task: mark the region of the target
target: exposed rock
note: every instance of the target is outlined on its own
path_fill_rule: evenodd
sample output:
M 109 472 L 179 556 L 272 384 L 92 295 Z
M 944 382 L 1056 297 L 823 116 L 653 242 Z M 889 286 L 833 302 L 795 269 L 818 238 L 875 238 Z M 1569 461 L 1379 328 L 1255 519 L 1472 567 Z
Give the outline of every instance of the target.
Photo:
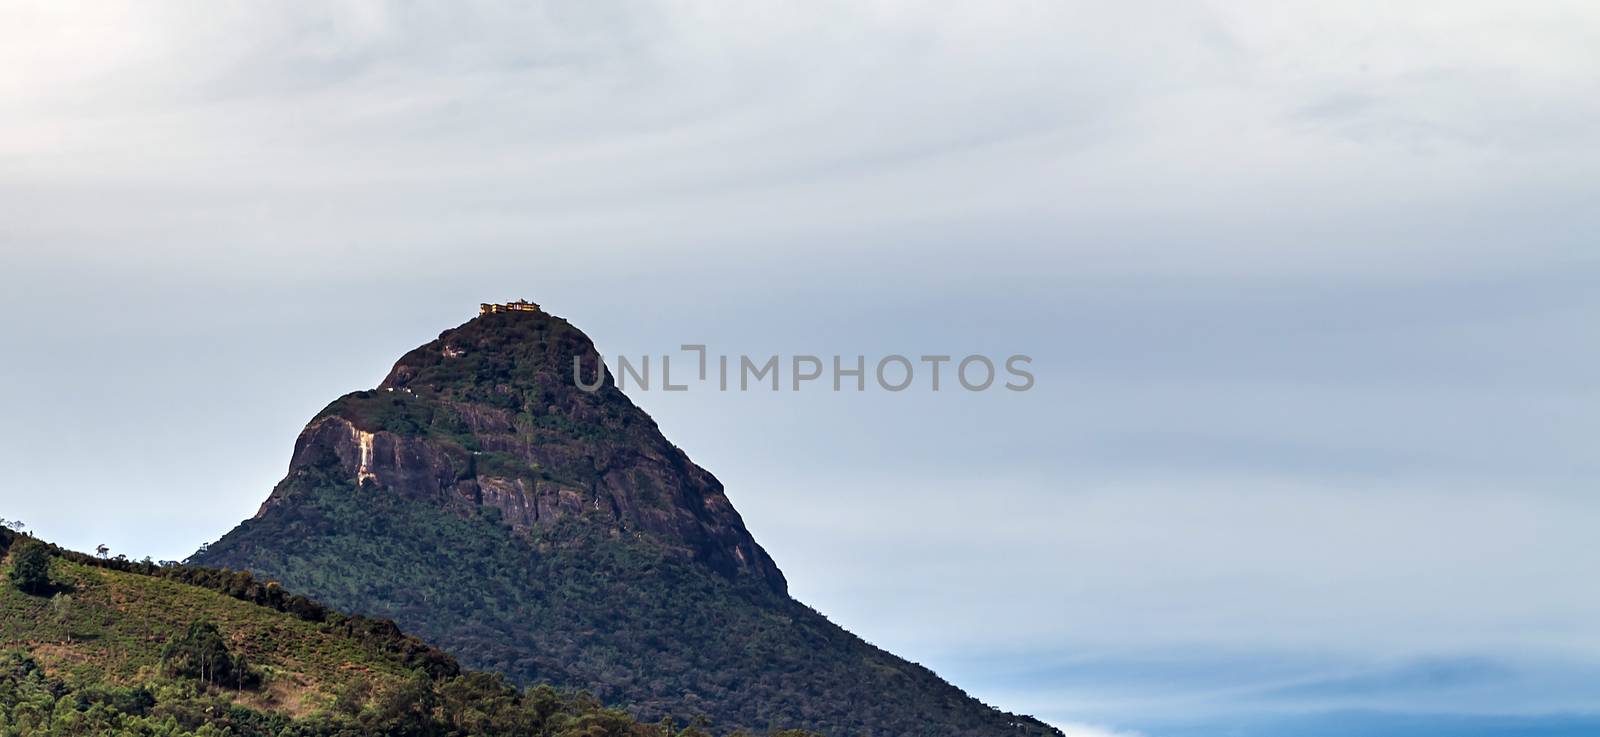
M 403 356 L 375 391 L 353 393 L 334 402 L 299 435 L 289 471 L 291 476 L 333 455 L 348 479 L 411 498 L 453 507 L 464 513 L 481 504 L 500 510 L 508 524 L 524 535 L 559 519 L 582 516 L 622 532 L 644 532 L 669 549 L 728 576 L 753 576 L 780 593 L 787 588 L 781 571 L 747 531 L 719 482 L 663 437 L 653 421 L 607 380 L 594 394 L 582 390 L 556 367 L 571 366 L 575 355 L 588 367 L 600 360 L 588 338 L 562 320 L 538 311 L 484 315 Z M 256 516 L 264 515 L 287 489 L 281 485 Z

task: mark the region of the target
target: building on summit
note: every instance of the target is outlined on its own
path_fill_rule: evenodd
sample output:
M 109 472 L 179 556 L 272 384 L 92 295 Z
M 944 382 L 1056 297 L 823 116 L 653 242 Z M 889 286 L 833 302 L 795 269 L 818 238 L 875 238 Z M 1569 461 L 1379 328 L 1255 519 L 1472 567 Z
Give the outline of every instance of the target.
M 541 312 L 540 305 L 522 299 L 505 303 L 480 303 L 480 316 L 497 313 L 508 312 Z

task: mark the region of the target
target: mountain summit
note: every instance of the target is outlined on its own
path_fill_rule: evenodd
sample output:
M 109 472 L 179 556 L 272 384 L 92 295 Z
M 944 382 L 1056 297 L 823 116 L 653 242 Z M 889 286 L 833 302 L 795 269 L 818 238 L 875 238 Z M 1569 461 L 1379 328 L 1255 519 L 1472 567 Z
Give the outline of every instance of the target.
M 646 718 L 707 716 L 719 728 L 801 727 L 840 737 L 1060 735 L 1042 722 L 988 708 L 924 668 L 879 650 L 789 597 L 782 572 L 746 529 L 718 481 L 665 439 L 652 419 L 614 386 L 587 335 L 529 302 L 484 306 L 478 317 L 403 355 L 377 389 L 341 396 L 311 420 L 296 442 L 289 471 L 255 515 L 193 558 L 198 563 L 253 571 L 342 608 L 393 619 L 476 668 L 499 671 L 518 681 L 585 688 Z M 585 385 L 601 380 L 598 391 L 584 391 L 574 380 L 575 359 Z
M 787 584 L 774 562 L 750 535 L 716 479 L 664 438 L 652 419 L 632 403 L 608 380 L 595 392 L 578 389 L 573 377 L 575 359 L 590 386 L 601 360 L 589 338 L 565 321 L 536 310 L 491 311 L 477 318 L 404 355 L 375 391 L 354 393 L 337 400 L 308 425 L 297 443 L 289 475 L 321 467 L 330 454 L 353 482 L 373 485 L 405 498 L 464 513 L 484 508 L 495 509 L 509 528 L 524 537 L 572 519 L 616 537 L 646 538 L 670 554 L 690 559 L 725 576 L 751 578 L 782 594 Z M 256 515 L 263 519 L 294 494 L 295 483 L 280 486 Z

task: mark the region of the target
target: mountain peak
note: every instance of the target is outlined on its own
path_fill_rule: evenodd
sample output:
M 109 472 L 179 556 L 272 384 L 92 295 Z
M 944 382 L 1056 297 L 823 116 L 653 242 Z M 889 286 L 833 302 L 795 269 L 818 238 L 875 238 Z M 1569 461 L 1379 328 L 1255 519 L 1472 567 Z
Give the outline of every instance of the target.
M 592 392 L 579 387 L 573 375 L 574 359 L 584 368 L 584 386 L 593 386 L 600 359 L 588 337 L 571 324 L 528 303 L 484 304 L 477 317 L 404 354 L 377 388 L 341 396 L 311 420 L 297 441 L 288 473 L 255 516 L 194 557 L 201 564 L 253 571 L 341 607 L 396 620 L 476 668 L 499 671 L 522 683 L 552 683 L 589 690 L 649 721 L 683 714 L 707 714 L 722 728 L 806 727 L 837 737 L 1060 737 L 1060 732 L 1036 720 L 991 709 L 917 665 L 875 648 L 789 596 L 782 572 L 746 529 L 718 481 L 663 436 L 654 422 L 607 378 Z
M 331 403 L 301 433 L 291 464 L 290 477 L 319 465 L 359 486 L 367 484 L 465 513 L 489 506 L 515 531 L 530 536 L 559 525 L 583 524 L 609 535 L 646 538 L 670 554 L 685 556 L 727 576 L 752 576 L 779 593 L 787 589 L 782 573 L 749 533 L 715 477 L 698 466 L 661 434 L 655 422 L 607 379 L 595 392 L 577 388 L 572 376 L 574 357 L 592 374 L 601 361 L 589 338 L 565 320 L 538 310 L 485 310 L 479 316 L 402 355 L 376 390 L 351 393 Z M 258 517 L 293 490 L 275 491 Z
M 571 359 L 578 356 L 590 368 L 599 358 L 590 339 L 564 319 L 543 311 L 528 303 L 533 309 L 500 309 L 503 305 L 484 303 L 478 316 L 456 327 L 444 331 L 435 339 L 404 354 L 380 384 L 379 389 L 410 389 L 444 392 L 463 389 L 463 384 L 549 385 L 562 378 L 569 387 L 576 388 L 571 379 Z

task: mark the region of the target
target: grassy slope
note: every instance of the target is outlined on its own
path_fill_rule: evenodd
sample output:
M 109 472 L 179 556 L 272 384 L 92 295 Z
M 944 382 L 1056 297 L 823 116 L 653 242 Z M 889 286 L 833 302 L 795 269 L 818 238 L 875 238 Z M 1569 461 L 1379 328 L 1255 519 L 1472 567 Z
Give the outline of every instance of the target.
M 330 705 L 339 689 L 358 676 L 383 692 L 399 686 L 410 673 L 395 655 L 375 651 L 320 624 L 233 598 L 223 593 L 150 576 L 93 567 L 53 557 L 51 577 L 72 599 L 63 616 L 58 615 L 49 597 L 28 595 L 9 585 L 0 585 L 0 646 L 25 648 L 51 672 L 71 684 L 134 685 L 159 676 L 160 650 L 170 635 L 199 619 L 213 621 L 228 636 L 231 651 L 244 655 L 267 675 L 267 686 L 257 691 L 232 693 L 241 704 L 300 716 Z
M 699 728 L 641 723 L 583 693 L 561 691 L 545 686 L 521 690 L 494 674 L 460 672 L 454 660 L 383 621 L 345 615 L 240 573 L 196 568 L 168 568 L 96 560 L 70 551 L 53 550 L 50 565 L 51 593 L 25 594 L 5 576 L 14 565 L 19 537 L 0 528 L 0 735 L 7 737 L 74 737 L 78 735 L 137 735 L 149 737 L 713 737 Z M 242 690 L 163 673 L 161 650 L 197 620 L 216 624 L 233 656 L 246 658 L 263 683 Z M 771 737 L 809 737 L 800 732 L 780 732 Z

